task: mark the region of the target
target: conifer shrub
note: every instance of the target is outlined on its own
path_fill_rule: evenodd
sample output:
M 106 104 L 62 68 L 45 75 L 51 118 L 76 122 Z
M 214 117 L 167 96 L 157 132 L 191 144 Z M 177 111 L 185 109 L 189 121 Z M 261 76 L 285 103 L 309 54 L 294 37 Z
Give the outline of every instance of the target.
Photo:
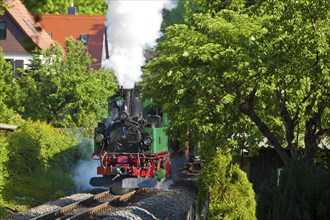
M 286 219 L 290 220 L 295 219 L 330 219 L 330 178 L 329 171 L 322 166 L 315 164 L 308 166 L 301 160 L 293 160 L 288 166 L 283 169 L 278 180 L 275 175 L 270 179 L 266 180 L 261 187 L 257 202 L 257 215 L 258 219 L 270 219 L 279 220 Z
M 219 150 L 208 159 L 207 159 L 205 164 L 203 164 L 198 182 L 200 189 L 199 194 L 202 200 L 209 199 L 209 205 L 208 219 L 215 219 L 219 220 L 224 219 L 236 219 L 245 220 L 256 219 L 256 204 L 251 183 L 247 179 L 246 173 L 239 169 L 238 165 L 233 163 L 230 155 Z M 207 197 L 209 191 L 209 198 Z

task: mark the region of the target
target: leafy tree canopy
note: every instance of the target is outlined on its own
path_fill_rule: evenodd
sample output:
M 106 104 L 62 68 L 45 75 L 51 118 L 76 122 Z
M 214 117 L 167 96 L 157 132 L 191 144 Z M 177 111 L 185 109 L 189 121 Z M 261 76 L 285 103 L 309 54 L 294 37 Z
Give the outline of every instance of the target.
M 36 53 L 30 68 L 21 74 L 19 78 L 19 82 L 22 92 L 22 104 L 25 108 L 21 113 L 23 117 L 38 120 L 46 121 L 60 127 L 92 127 L 96 125 L 96 121 L 100 120 L 107 115 L 107 98 L 113 94 L 116 90 L 116 82 L 114 76 L 111 72 L 102 69 L 95 71 L 91 66 L 93 61 L 87 52 L 83 42 L 68 38 L 64 54 L 60 46 L 56 45 L 47 50 L 41 52 L 41 55 Z
M 223 9 L 218 12 L 204 10 L 200 13 L 193 13 L 188 24 L 175 25 L 167 28 L 163 40 L 157 48 L 157 57 L 149 62 L 144 78 L 146 82 L 156 86 L 148 87 L 146 92 L 159 104 L 164 103 L 164 109 L 171 119 L 168 131 L 183 140 L 189 127 L 191 137 L 196 140 L 210 139 L 216 142 L 222 142 L 224 146 L 248 146 L 250 151 L 260 144 L 268 144 L 274 146 L 285 163 L 289 161 L 289 157 L 282 148 L 289 148 L 293 156 L 300 156 L 296 154 L 298 147 L 305 147 L 304 159 L 313 161 L 318 146 L 330 132 L 329 116 L 330 82 L 329 41 L 330 37 L 329 24 L 330 2 L 326 0 L 310 1 L 276 1 L 256 1 L 254 6 L 238 12 Z
M 0 68 L 1 72 L 0 77 L 0 122 L 5 123 L 15 123 L 16 119 L 16 115 L 14 110 L 13 107 L 13 103 L 18 94 L 17 93 L 18 91 L 17 86 L 14 81 L 14 75 L 12 65 L 4 59 L 1 48 L 0 49 Z
M 244 8 L 245 6 L 246 0 L 185 0 L 187 9 L 191 13 L 207 13 L 214 14 L 224 9 L 239 10 Z
M 68 8 L 72 3 L 77 9 L 77 14 L 82 14 L 91 15 L 95 14 L 104 15 L 107 13 L 107 4 L 105 0 L 50 0 L 23 0 L 24 5 L 28 8 L 28 10 L 34 14 L 67 14 L 68 12 Z

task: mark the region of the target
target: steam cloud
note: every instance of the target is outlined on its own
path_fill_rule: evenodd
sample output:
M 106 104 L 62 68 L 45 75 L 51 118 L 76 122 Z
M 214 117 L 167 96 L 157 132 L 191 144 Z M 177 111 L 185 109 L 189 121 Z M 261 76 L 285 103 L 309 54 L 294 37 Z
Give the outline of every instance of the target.
M 74 168 L 74 174 L 73 178 L 76 185 L 78 191 L 88 190 L 93 188 L 89 183 L 90 178 L 97 176 L 97 171 L 98 161 L 94 160 L 89 156 L 92 155 L 94 148 L 93 149 L 94 142 L 92 138 L 88 138 L 83 135 L 78 131 L 76 134 L 76 136 L 79 141 L 79 151 L 83 155 L 84 155 Z
M 141 66 L 145 65 L 144 49 L 151 48 L 156 45 L 156 41 L 161 35 L 160 28 L 162 20 L 162 11 L 164 8 L 171 9 L 175 7 L 174 0 L 107 0 L 108 6 L 108 12 L 105 24 L 107 28 L 107 33 L 109 45 L 109 50 L 110 58 L 103 62 L 102 64 L 105 69 L 113 69 L 117 78 L 119 85 L 127 89 L 133 88 L 135 83 L 141 81 Z
M 97 170 L 98 162 L 92 159 L 87 160 L 81 161 L 80 161 L 77 166 L 74 173 L 74 181 L 77 187 L 77 190 L 80 191 L 88 190 L 93 188 L 89 183 L 90 179 L 97 176 Z

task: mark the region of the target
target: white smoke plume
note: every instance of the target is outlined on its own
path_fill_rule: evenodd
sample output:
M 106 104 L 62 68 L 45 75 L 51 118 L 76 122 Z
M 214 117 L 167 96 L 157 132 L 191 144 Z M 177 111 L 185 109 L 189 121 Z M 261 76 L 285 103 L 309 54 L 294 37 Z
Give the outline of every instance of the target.
M 155 46 L 157 40 L 161 35 L 160 29 L 162 20 L 162 10 L 165 8 L 171 10 L 175 5 L 175 0 L 107 0 L 108 6 L 108 12 L 105 24 L 107 28 L 107 33 L 109 45 L 109 50 L 110 58 L 103 62 L 102 64 L 105 69 L 111 69 L 115 72 L 119 85 L 127 89 L 133 88 L 136 82 L 140 82 L 142 73 L 141 68 L 145 63 L 144 50 Z
M 98 176 L 97 175 L 97 171 L 98 161 L 94 160 L 89 156 L 92 155 L 94 148 L 94 142 L 93 138 L 87 137 L 85 135 L 81 134 L 79 130 L 77 130 L 75 134 L 79 142 L 79 146 L 78 149 L 82 156 L 81 160 L 77 162 L 77 164 L 74 168 L 74 174 L 73 179 L 75 183 L 77 191 L 81 191 L 91 189 L 93 188 L 89 183 L 90 178 Z
M 74 181 L 77 187 L 77 190 L 80 191 L 91 189 L 93 188 L 89 183 L 90 179 L 93 177 L 97 177 L 97 170 L 98 162 L 90 158 L 89 160 L 81 161 L 77 164 L 74 175 Z

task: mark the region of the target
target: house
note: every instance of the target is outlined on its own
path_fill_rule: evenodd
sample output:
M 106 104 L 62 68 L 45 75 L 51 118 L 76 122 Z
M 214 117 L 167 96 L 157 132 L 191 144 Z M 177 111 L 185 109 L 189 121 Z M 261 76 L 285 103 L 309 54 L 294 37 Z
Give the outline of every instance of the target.
M 2 49 L 5 59 L 13 64 L 14 70 L 15 72 L 17 68 L 26 68 L 30 61 L 32 57 L 31 53 L 35 48 L 40 49 L 45 49 L 50 47 L 53 41 L 45 31 L 41 27 L 39 23 L 35 21 L 34 17 L 28 11 L 21 1 L 17 0 L 7 0 L 9 7 L 6 8 L 4 14 L 0 16 L 0 46 Z
M 93 69 L 99 69 L 103 60 L 105 59 L 104 38 L 105 40 L 105 16 L 93 15 L 75 15 L 75 7 L 71 6 L 68 10 L 69 14 L 63 15 L 41 15 L 40 25 L 41 25 L 51 37 L 55 41 L 59 42 L 62 47 L 64 47 L 67 38 L 72 37 L 78 40 L 84 41 L 88 51 L 91 55 L 91 57 L 96 59 L 96 61 L 93 65 Z

